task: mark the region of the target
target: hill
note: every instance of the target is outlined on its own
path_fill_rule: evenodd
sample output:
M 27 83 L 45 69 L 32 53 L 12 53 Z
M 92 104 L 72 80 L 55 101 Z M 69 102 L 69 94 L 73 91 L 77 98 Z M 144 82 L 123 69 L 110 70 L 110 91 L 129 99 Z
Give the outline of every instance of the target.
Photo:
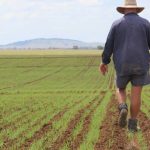
M 94 42 L 96 43 L 91 43 L 75 40 L 69 39 L 65 39 L 53 38 L 49 39 L 43 38 L 38 38 L 40 39 L 36 39 L 21 41 L 17 42 L 8 44 L 6 45 L 0 45 L 0 49 L 72 49 L 72 48 L 76 49 L 80 48 L 78 49 L 97 49 L 98 46 L 103 46 L 103 44 L 102 43 Z

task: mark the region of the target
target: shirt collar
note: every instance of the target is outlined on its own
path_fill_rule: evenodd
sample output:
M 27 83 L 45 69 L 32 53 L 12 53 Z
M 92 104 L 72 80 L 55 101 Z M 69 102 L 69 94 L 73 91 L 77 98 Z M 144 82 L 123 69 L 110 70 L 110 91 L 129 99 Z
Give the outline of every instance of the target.
M 125 16 L 132 15 L 139 15 L 137 13 L 131 12 L 126 14 L 125 15 Z

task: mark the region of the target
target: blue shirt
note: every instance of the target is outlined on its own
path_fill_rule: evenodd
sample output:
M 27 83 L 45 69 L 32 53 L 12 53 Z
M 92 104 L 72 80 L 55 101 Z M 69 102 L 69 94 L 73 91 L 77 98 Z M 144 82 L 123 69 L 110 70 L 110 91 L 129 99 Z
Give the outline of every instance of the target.
M 147 72 L 149 68 L 150 54 L 149 55 L 150 43 L 150 22 L 145 19 L 139 16 L 138 14 L 134 13 L 128 13 L 118 20 L 113 23 L 107 38 L 105 45 L 104 51 L 102 55 L 102 62 L 105 64 L 109 64 L 111 60 L 111 56 L 113 53 L 113 59 L 117 75 L 125 75 L 138 74 L 142 74 Z

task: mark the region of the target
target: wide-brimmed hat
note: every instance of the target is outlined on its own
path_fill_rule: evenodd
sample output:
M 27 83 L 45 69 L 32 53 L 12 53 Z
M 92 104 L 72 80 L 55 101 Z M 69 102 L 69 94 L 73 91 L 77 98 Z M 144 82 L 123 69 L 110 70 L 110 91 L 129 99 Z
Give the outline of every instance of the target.
M 125 9 L 130 8 L 134 8 L 138 11 L 136 12 L 139 13 L 143 11 L 144 9 L 144 7 L 141 7 L 137 6 L 137 4 L 136 0 L 124 0 L 124 6 L 117 7 L 117 11 L 123 14 L 125 13 Z

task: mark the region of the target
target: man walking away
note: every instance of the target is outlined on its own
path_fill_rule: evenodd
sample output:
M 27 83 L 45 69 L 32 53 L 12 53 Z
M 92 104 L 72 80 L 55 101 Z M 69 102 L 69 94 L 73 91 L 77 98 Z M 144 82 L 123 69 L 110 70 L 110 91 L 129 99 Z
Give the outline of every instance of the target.
M 130 112 L 131 116 L 128 121 L 128 130 L 134 132 L 138 131 L 137 124 L 138 122 L 137 117 L 140 110 L 141 102 L 141 98 L 142 86 L 150 84 L 150 77 L 148 73 L 149 69 L 150 53 L 149 55 L 150 43 L 150 22 L 145 19 L 137 15 L 144 10 L 144 7 L 138 7 L 136 1 L 137 0 L 125 0 L 125 4 L 121 7 L 117 7 L 117 11 L 125 15 L 122 18 L 114 22 L 112 26 L 108 35 L 103 54 L 102 55 L 102 62 L 100 66 L 100 70 L 104 75 L 108 70 L 107 64 L 109 64 L 111 60 L 111 56 L 113 53 L 113 60 L 115 67 L 116 72 L 116 76 L 117 96 L 119 104 L 118 109 L 119 107 L 119 117 L 118 122 L 121 128 L 127 126 L 127 121 L 128 107 L 126 103 L 126 87 L 129 82 L 132 84 L 131 91 L 131 103 Z

